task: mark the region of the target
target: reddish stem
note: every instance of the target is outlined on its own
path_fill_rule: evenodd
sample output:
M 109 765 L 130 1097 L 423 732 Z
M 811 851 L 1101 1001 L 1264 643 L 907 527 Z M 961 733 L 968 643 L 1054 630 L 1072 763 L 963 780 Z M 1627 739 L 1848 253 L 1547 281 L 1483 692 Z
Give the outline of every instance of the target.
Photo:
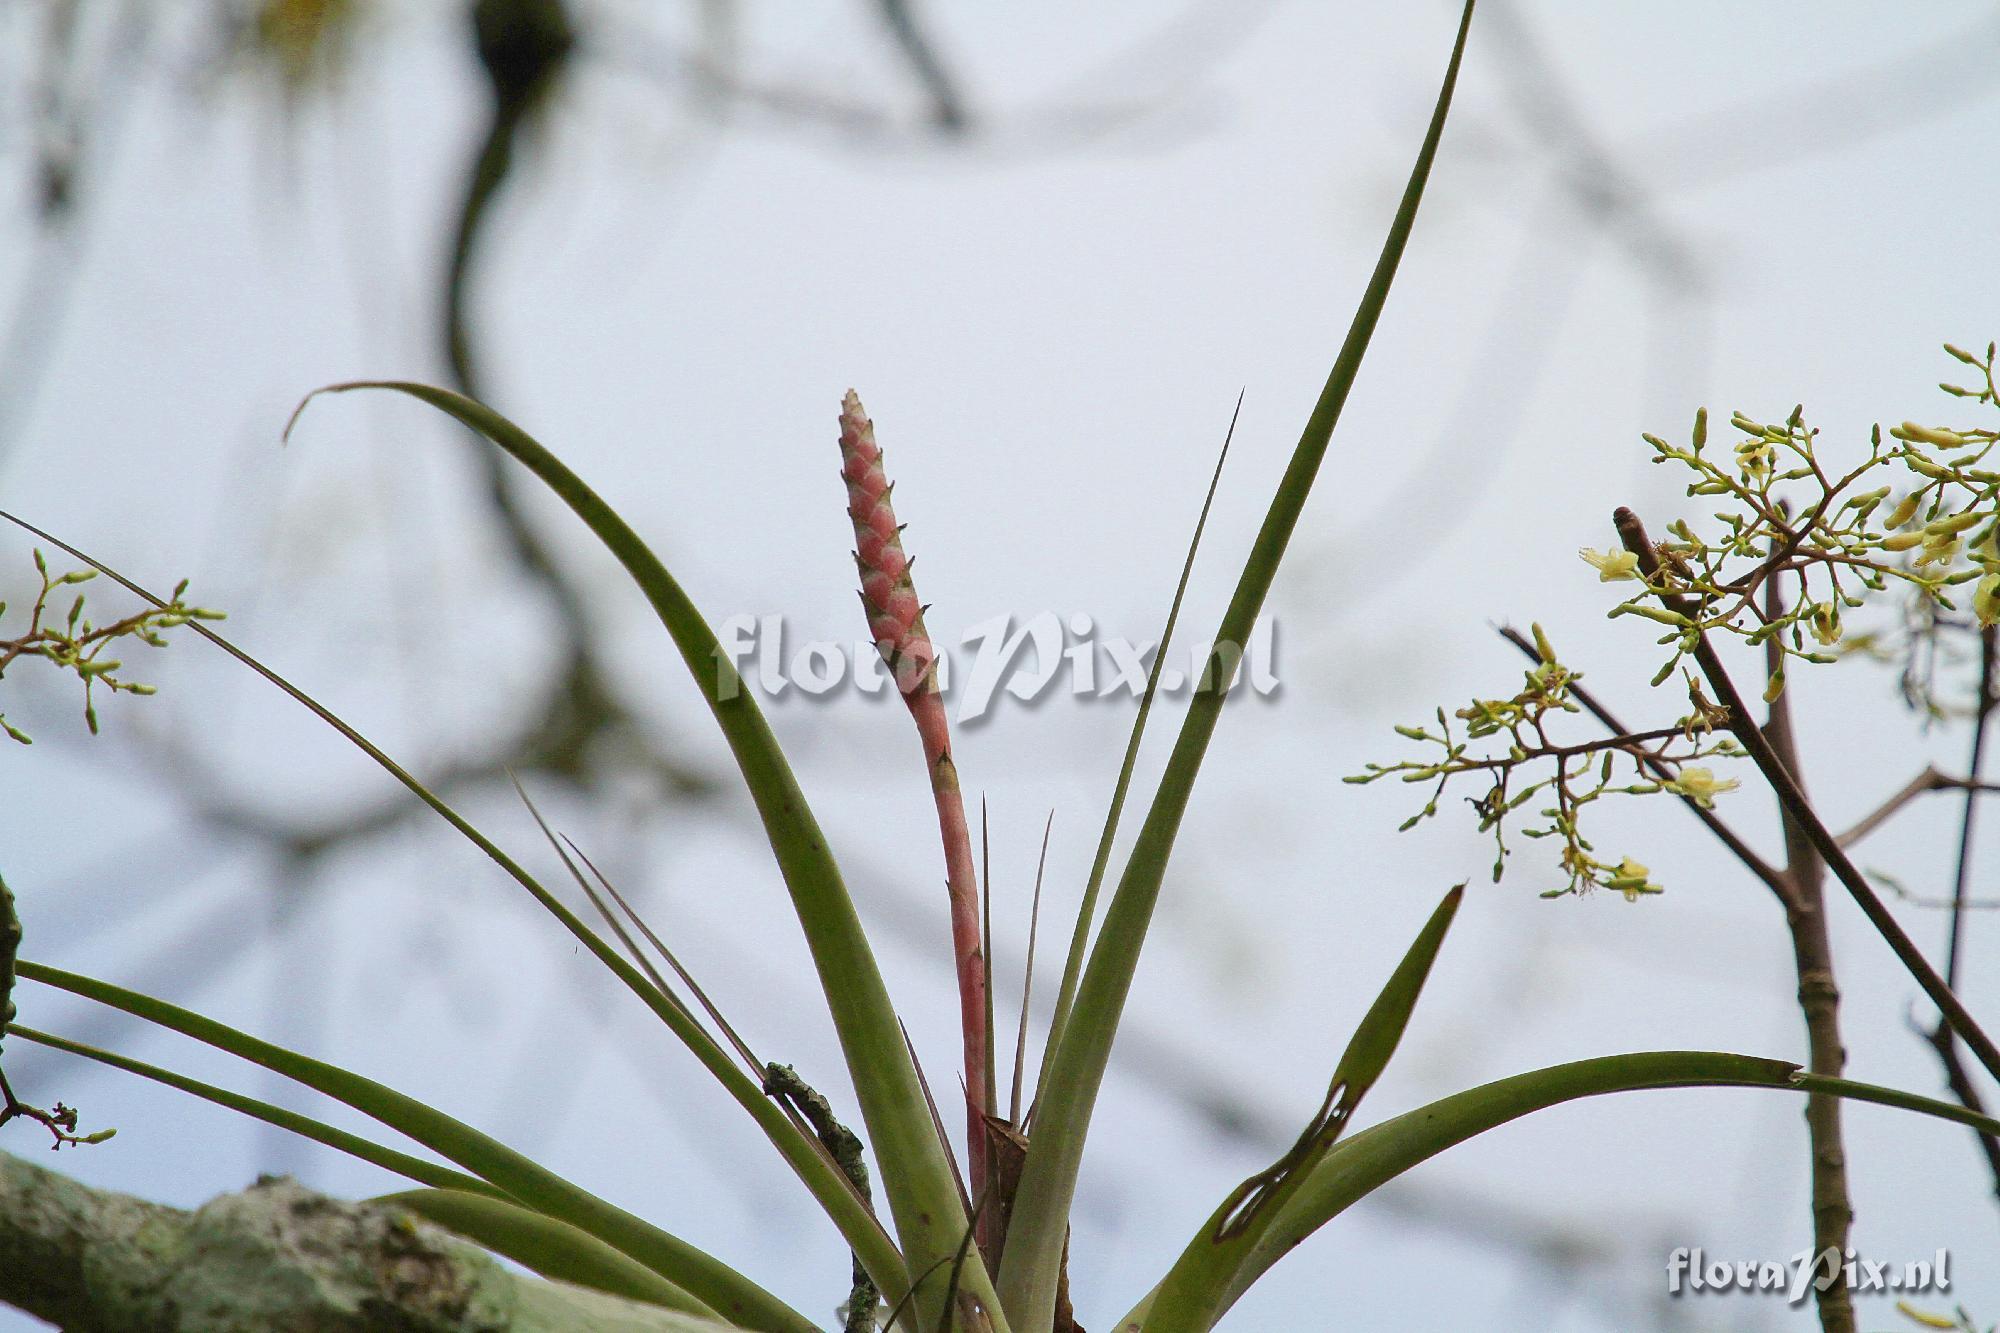
M 922 743 L 938 815 L 945 856 L 950 920 L 961 1010 L 968 1130 L 968 1178 L 975 1205 L 985 1184 L 985 1126 L 987 1046 L 987 972 L 979 920 L 977 883 L 969 828 L 956 765 L 951 756 L 946 711 L 942 696 L 931 687 L 906 695 Z
M 967 1176 L 976 1207 L 986 1182 L 987 1137 L 984 1115 L 988 1099 L 987 979 L 971 839 L 956 767 L 951 755 L 948 721 L 936 674 L 936 652 L 923 621 L 923 607 L 916 596 L 874 428 L 851 389 L 841 409 L 842 474 L 848 489 L 862 599 L 872 633 L 916 722 L 939 816 L 945 859 L 952 939 L 961 1005 L 968 1131 Z

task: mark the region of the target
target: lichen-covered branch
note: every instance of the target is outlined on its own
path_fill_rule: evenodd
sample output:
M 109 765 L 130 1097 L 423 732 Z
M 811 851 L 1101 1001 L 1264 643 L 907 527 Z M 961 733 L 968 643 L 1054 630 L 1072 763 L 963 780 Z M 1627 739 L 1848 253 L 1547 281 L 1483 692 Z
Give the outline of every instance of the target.
M 272 1328 L 327 1333 L 393 1328 L 412 1333 L 555 1333 L 586 1328 L 602 1333 L 721 1333 L 725 1326 L 673 1311 L 514 1273 L 483 1252 L 390 1207 L 328 1199 L 284 1178 L 270 1178 L 189 1212 L 86 1186 L 51 1170 L 0 1152 L 0 1301 L 77 1333 L 146 1329 L 156 1333 L 268 1333 Z

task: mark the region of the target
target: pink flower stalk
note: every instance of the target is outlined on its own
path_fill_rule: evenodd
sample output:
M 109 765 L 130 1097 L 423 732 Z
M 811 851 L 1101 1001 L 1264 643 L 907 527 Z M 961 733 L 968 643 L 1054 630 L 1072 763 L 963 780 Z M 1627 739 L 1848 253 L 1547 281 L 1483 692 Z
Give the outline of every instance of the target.
M 986 1152 L 984 1115 L 987 1105 L 987 981 L 971 840 L 956 768 L 951 756 L 946 709 L 936 681 L 936 650 L 926 630 L 891 503 L 891 491 L 871 422 L 851 389 L 842 402 L 840 441 L 861 582 L 861 595 L 872 634 L 916 723 L 933 789 L 944 846 L 952 938 L 960 994 L 968 1120 L 968 1178 L 976 1201 L 984 1185 Z
M 935 692 L 934 669 L 936 653 L 927 632 L 909 573 L 911 562 L 904 552 L 891 501 L 893 485 L 887 481 L 871 420 L 865 415 L 857 395 L 849 389 L 842 403 L 840 444 L 856 541 L 855 555 L 862 580 L 861 595 L 875 642 L 894 672 L 898 688 L 906 698 L 919 691 Z

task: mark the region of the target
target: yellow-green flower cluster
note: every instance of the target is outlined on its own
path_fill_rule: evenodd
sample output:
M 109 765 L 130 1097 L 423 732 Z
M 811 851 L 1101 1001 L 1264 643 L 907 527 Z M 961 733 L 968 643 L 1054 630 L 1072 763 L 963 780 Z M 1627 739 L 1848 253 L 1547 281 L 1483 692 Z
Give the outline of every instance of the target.
M 1668 628 L 1658 641 L 1672 653 L 1654 680 L 1660 684 L 1703 635 L 1728 633 L 1777 651 L 1764 694 L 1773 700 L 1783 689 L 1790 658 L 1819 663 L 1835 661 L 1834 649 L 1882 645 L 1881 635 L 1849 636 L 1845 615 L 1894 585 L 1950 616 L 1962 584 L 1971 584 L 1971 614 L 1980 626 L 2000 623 L 2000 468 L 1991 456 L 2000 435 L 1991 425 L 1924 425 L 1910 420 L 1872 433 L 1865 454 L 1845 470 L 1835 468 L 1797 407 L 1782 422 L 1768 423 L 1734 412 L 1729 424 L 1740 436 L 1727 463 L 1713 459 L 1707 449 L 1707 415 L 1698 412 L 1691 442 L 1681 447 L 1647 434 L 1656 461 L 1691 471 L 1687 495 L 1725 502 L 1712 516 L 1721 527 L 1698 533 L 1686 519 L 1671 522 L 1658 549 L 1662 573 L 1611 611 L 1652 620 Z M 1981 387 L 1940 386 L 1955 398 L 1995 407 L 1994 347 L 1982 358 L 1948 344 L 1948 354 L 1979 372 Z M 1586 549 L 1581 553 L 1606 583 L 1640 578 L 1632 553 Z M 1663 605 L 1663 593 L 1695 611 L 1684 615 Z
M 84 688 L 84 715 L 89 731 L 98 732 L 95 689 L 142 696 L 154 693 L 154 686 L 121 678 L 123 662 L 106 651 L 127 638 L 151 647 L 165 647 L 165 633 L 195 620 L 219 620 L 225 618 L 222 612 L 187 605 L 183 599 L 189 584 L 184 579 L 165 606 L 156 605 L 101 626 L 85 618 L 85 595 L 76 594 L 65 616 L 50 606 L 57 591 L 95 579 L 96 569 L 77 570 L 53 576 L 40 550 L 32 553 L 41 586 L 31 606 L 26 625 L 13 637 L 0 637 L 0 678 L 17 660 L 41 660 L 80 679 Z M 30 737 L 0 714 L 0 732 L 20 744 L 32 744 Z M 0 618 L 8 607 L 0 601 Z
M 1492 877 L 1499 880 L 1511 851 L 1505 840 L 1507 820 L 1520 819 L 1527 839 L 1556 839 L 1566 883 L 1542 896 L 1563 896 L 1602 886 L 1634 899 L 1663 891 L 1641 864 L 1628 858 L 1613 863 L 1599 858 L 1580 828 L 1586 808 L 1608 795 L 1645 795 L 1669 789 L 1707 808 L 1716 796 L 1739 786 L 1695 761 L 1741 754 L 1730 737 L 1713 735 L 1708 725 L 1677 725 L 1657 732 L 1564 744 L 1550 733 L 1562 715 L 1582 711 L 1573 696 L 1578 675 L 1562 663 L 1540 625 L 1532 627 L 1536 666 L 1523 673 L 1523 685 L 1512 697 L 1476 699 L 1451 713 L 1437 708 L 1434 727 L 1397 726 L 1402 737 L 1438 749 L 1432 758 L 1369 765 L 1345 781 L 1365 784 L 1393 775 L 1404 783 L 1433 785 L 1427 804 L 1401 826 L 1405 831 L 1437 813 L 1444 790 L 1454 780 L 1469 779 L 1485 785 L 1470 801 L 1482 832 L 1492 832 L 1497 848 Z M 1665 782 L 1649 776 L 1650 771 L 1676 774 Z M 1616 772 L 1621 761 L 1631 767 L 1625 776 Z M 1455 731 L 1454 720 L 1465 724 L 1462 734 Z

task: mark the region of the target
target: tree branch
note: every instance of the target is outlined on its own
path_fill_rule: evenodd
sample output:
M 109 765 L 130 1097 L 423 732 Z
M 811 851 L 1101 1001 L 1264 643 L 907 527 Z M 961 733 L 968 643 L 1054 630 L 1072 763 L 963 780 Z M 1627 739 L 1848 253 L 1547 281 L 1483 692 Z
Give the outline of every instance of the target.
M 962 134 L 969 126 L 969 117 L 956 79 L 947 68 L 914 14 L 911 0 L 878 0 L 878 11 L 887 29 L 930 101 L 930 120 L 939 131 L 948 134 Z
M 1838 1079 L 1844 1071 L 1845 1053 L 1839 1026 L 1839 992 L 1825 912 L 1826 866 L 1800 817 L 1781 798 L 1779 812 L 1786 851 L 1785 877 L 1792 890 L 1785 915 L 1794 953 L 1798 1003 L 1806 1025 L 1810 1072 Z M 1809 1134 L 1812 1213 L 1815 1253 L 1846 1252 L 1854 1216 L 1847 1174 L 1840 1100 L 1817 1090 L 1808 1095 L 1805 1117 Z M 1764 733 L 1777 760 L 1799 781 L 1803 772 L 1788 695 L 1781 693 L 1768 704 Z M 1816 1288 L 1817 1308 L 1824 1333 L 1854 1333 L 1855 1313 L 1844 1269 L 1838 1269 L 1824 1288 Z M 1765 581 L 1767 613 L 1774 621 L 1784 613 L 1782 596 L 1775 578 Z M 1765 643 L 1766 673 L 1777 673 L 1783 666 L 1783 649 L 1774 635 Z
M 1978 795 L 2000 792 L 2000 784 L 1984 782 L 1969 778 L 1959 778 L 1943 773 L 1932 767 L 1928 767 L 1837 839 L 1842 848 L 1851 846 L 1868 836 L 1909 803 L 1921 795 L 1941 791 L 1962 791 L 1966 793 L 1968 811 Z M 1947 967 L 1947 983 L 1955 985 L 1952 968 Z
M 1854 845 L 1869 835 L 1916 798 L 1933 791 L 1956 786 L 1934 767 L 1927 766 L 1924 770 L 1851 828 L 1837 837 L 1838 844 L 1844 848 Z
M 267 1178 L 239 1194 L 220 1196 L 191 1213 L 85 1185 L 0 1152 L 0 1301 L 77 1333 L 105 1333 L 142 1328 L 159 1333 L 259 1333 L 281 1328 L 336 1333 L 392 1328 L 418 1333 L 549 1333 L 586 1328 L 602 1333 L 723 1333 L 727 1326 L 659 1307 L 514 1273 L 483 1252 L 391 1207 L 326 1199 L 285 1178 Z
M 1990 625 L 1982 628 L 1978 691 L 1957 853 L 1946 968 L 1946 984 L 1955 992 L 1961 975 L 1963 932 L 1968 901 L 1974 821 L 1980 793 L 1984 788 L 1981 778 L 1989 722 L 2000 698 L 1996 691 L 1996 628 Z M 1981 1105 L 1981 1099 L 1966 1074 L 1957 1051 L 1952 1029 L 1941 1016 L 1930 1035 L 1930 1042 L 1939 1057 L 1954 1096 L 1970 1110 Z M 2000 1141 L 1990 1134 L 1976 1133 L 1977 1141 L 1993 1178 L 1996 1196 L 2000 1196 Z
M 1928 962 L 1822 822 L 1749 713 L 1706 635 L 1697 633 L 1694 656 L 1719 701 L 1728 711 L 1730 728 L 1825 862 L 1926 994 L 1992 1077 L 2000 1080 L 2000 1050 Z M 1636 555 L 1650 587 L 1663 588 L 1660 560 L 1639 517 L 1630 508 L 1620 507 L 1613 518 L 1622 543 Z M 1685 598 L 1663 590 L 1659 595 L 1663 605 L 1693 621 L 1695 609 Z

